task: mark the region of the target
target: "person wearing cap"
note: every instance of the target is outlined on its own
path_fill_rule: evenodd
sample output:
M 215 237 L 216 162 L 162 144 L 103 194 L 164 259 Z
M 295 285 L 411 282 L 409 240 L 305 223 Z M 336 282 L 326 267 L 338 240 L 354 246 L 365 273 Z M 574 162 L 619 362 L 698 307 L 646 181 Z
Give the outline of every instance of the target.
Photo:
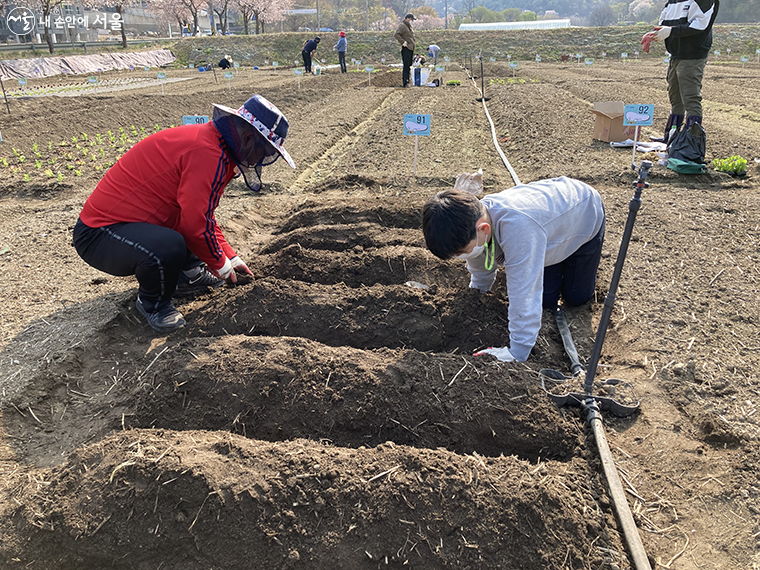
M 402 66 L 402 77 L 403 87 L 407 87 L 409 83 L 410 71 L 414 54 L 415 43 L 414 33 L 410 22 L 416 19 L 412 13 L 408 13 L 398 27 L 394 36 L 401 46 Z
M 340 65 L 341 69 L 341 73 L 347 73 L 346 67 L 345 58 L 347 46 L 346 34 L 344 30 L 339 33 L 339 39 L 337 43 L 333 49 L 337 51 Z
M 225 55 L 220 61 L 218 65 L 219 65 L 220 68 L 224 70 L 229 69 L 232 65 L 232 60 L 231 56 L 227 55 Z
M 318 35 L 314 37 L 316 38 L 305 41 L 302 50 L 302 56 L 304 64 L 305 73 L 311 73 L 312 71 L 311 67 L 312 61 L 319 43 L 320 43 L 321 39 Z
M 136 307 L 155 331 L 168 333 L 184 325 L 186 321 L 172 303 L 174 294 L 191 294 L 238 282 L 238 275 L 252 276 L 251 271 L 227 242 L 215 218 L 215 211 L 226 186 L 235 176 L 241 174 L 250 190 L 260 191 L 262 167 L 274 163 L 280 156 L 294 169 L 294 162 L 283 146 L 290 124 L 277 107 L 260 95 L 254 95 L 237 110 L 214 104 L 213 122 L 174 127 L 157 132 L 138 142 L 109 169 L 85 203 L 73 231 L 73 244 L 80 257 L 92 267 L 115 276 L 135 275 L 139 284 Z
M 597 271 L 601 257 L 606 221 L 602 199 L 595 189 L 581 181 L 565 177 L 542 180 L 520 185 L 478 199 L 474 192 L 482 190 L 482 172 L 458 177 L 455 189 L 442 191 L 430 198 L 423 207 L 422 228 L 427 247 L 437 257 L 444 260 L 454 258 L 465 260 L 471 276 L 469 287 L 484 292 L 489 291 L 495 282 L 498 264 L 504 264 L 508 297 L 509 346 L 487 348 L 474 355 L 490 354 L 502 361 L 527 360 L 540 332 L 543 309 L 555 310 L 561 296 L 565 305 L 582 305 L 594 298 Z

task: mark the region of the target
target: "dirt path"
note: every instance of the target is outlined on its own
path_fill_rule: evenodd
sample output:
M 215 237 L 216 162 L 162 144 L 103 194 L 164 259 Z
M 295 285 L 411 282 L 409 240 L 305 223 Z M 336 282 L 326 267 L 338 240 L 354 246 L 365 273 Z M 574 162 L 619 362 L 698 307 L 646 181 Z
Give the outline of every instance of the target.
M 398 90 L 399 71 L 376 75 L 370 88 L 363 73 L 297 79 L 285 71 L 243 72 L 229 87 L 208 73 L 169 72 L 189 79 L 159 92 L 153 87 L 61 100 L 53 114 L 43 99 L 13 101 L 13 116 L 0 118 L 8 167 L 0 175 L 0 284 L 7 302 L 0 304 L 0 383 L 2 390 L 0 457 L 0 566 L 11 568 L 240 568 L 343 568 L 357 567 L 610 569 L 631 567 L 607 493 L 593 438 L 575 409 L 556 409 L 542 391 L 537 370 L 570 368 L 549 314 L 529 362 L 508 364 L 470 356 L 477 348 L 503 344 L 508 334 L 504 277 L 488 296 L 471 295 L 461 262 L 440 262 L 426 251 L 419 227 L 419 208 L 430 194 L 450 186 L 458 173 L 483 167 L 489 193 L 509 187 L 512 180 L 491 144 L 490 128 L 464 71 L 451 69 L 445 78 L 462 80 L 462 87 Z M 633 382 L 641 399 L 641 412 L 628 419 L 606 418 L 608 437 L 653 568 L 727 569 L 759 567 L 758 399 L 758 170 L 739 180 L 715 172 L 690 178 L 656 167 L 637 220 L 598 374 Z M 233 181 L 216 212 L 228 238 L 258 277 L 249 285 L 177 302 L 189 325 L 167 338 L 152 334 L 133 309 L 135 281 L 101 274 L 80 261 L 69 241 L 80 207 L 108 165 L 141 135 L 181 122 L 182 114 L 210 114 L 212 102 L 237 106 L 253 92 L 263 93 L 282 109 L 292 124 L 286 145 L 298 165 L 294 172 L 279 163 L 264 172 L 265 190 L 257 196 Z M 511 84 L 512 71 L 498 63 L 487 68 L 489 107 L 504 151 L 523 181 L 569 174 L 598 188 L 609 216 L 596 302 L 568 314 L 583 360 L 589 356 L 632 194 L 631 154 L 590 138 L 592 101 L 655 102 L 657 125 L 664 123 L 666 98 L 661 63 L 628 64 L 522 66 Z M 758 67 L 708 68 L 704 94 L 709 156 L 760 156 L 756 110 Z M 400 133 L 404 113 L 430 113 L 433 134 L 419 141 L 417 176 L 413 176 L 414 141 Z

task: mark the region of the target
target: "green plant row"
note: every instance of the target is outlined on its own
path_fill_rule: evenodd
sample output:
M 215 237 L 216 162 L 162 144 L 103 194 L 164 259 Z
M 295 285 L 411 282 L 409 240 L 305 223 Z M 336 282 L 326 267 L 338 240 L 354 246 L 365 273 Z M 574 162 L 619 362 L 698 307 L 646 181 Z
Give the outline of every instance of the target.
M 503 84 L 501 85 L 510 84 L 539 83 L 539 78 L 532 79 L 528 78 L 528 79 L 514 77 L 512 78 L 494 78 L 490 79 L 489 83 L 490 85 Z
M 132 145 L 153 133 L 162 129 L 157 123 L 152 129 L 132 125 L 128 128 L 120 127 L 116 131 L 109 130 L 104 134 L 87 135 L 85 132 L 57 142 L 50 141 L 45 145 L 40 146 L 37 142 L 32 143 L 29 160 L 24 151 L 13 147 L 11 156 L 0 157 L 0 171 L 5 171 L 10 175 L 16 175 L 26 182 L 31 181 L 32 177 L 55 178 L 60 182 L 64 180 L 66 173 L 81 176 L 84 169 L 103 171 L 111 167 Z

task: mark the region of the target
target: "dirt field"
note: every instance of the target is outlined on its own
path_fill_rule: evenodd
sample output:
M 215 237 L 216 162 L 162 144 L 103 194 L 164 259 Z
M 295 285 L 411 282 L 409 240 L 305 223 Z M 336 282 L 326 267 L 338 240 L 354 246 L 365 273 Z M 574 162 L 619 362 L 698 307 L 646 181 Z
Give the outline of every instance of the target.
M 400 89 L 400 71 L 375 75 L 369 88 L 364 74 L 306 76 L 299 89 L 291 70 L 245 70 L 228 85 L 209 74 L 170 69 L 168 75 L 192 80 L 156 86 L 75 97 L 13 100 L 10 115 L 0 115 L 0 177 L 0 381 L 3 405 L 0 420 L 0 567 L 42 569 L 355 569 L 359 568 L 470 569 L 632 569 L 610 501 L 593 437 L 576 408 L 558 409 L 547 399 L 536 371 L 546 367 L 570 372 L 552 315 L 546 315 L 538 343 L 527 363 L 502 363 L 472 351 L 507 344 L 507 294 L 502 272 L 495 291 L 483 296 L 468 290 L 463 261 L 440 262 L 425 250 L 419 222 L 421 204 L 433 193 L 451 186 L 458 173 L 484 168 L 487 193 L 514 185 L 497 153 L 476 91 L 458 64 L 451 63 L 444 79 L 461 79 L 462 87 Z M 759 230 L 760 66 L 708 65 L 704 88 L 708 159 L 739 154 L 751 161 L 748 175 L 739 179 L 716 172 L 686 177 L 657 166 L 644 192 L 598 374 L 632 382 L 641 400 L 641 411 L 628 419 L 606 417 L 607 436 L 653 569 L 760 569 L 760 389 Z M 298 165 L 294 172 L 280 162 L 264 171 L 265 189 L 257 196 L 233 180 L 216 212 L 226 236 L 257 276 L 252 284 L 176 302 L 188 326 L 166 337 L 155 334 L 134 309 L 136 281 L 104 275 L 81 262 L 69 242 L 80 208 L 102 174 L 132 142 L 189 114 L 210 114 L 214 101 L 236 107 L 257 91 L 282 109 L 292 125 L 286 145 Z M 487 85 L 488 104 L 503 150 L 523 182 L 560 175 L 579 178 L 599 189 L 609 215 L 595 303 L 567 313 L 583 361 L 590 355 L 632 194 L 631 152 L 592 139 L 591 102 L 613 100 L 656 104 L 656 128 L 644 128 L 643 137 L 660 132 L 668 114 L 664 64 L 652 62 L 520 65 L 516 81 Z M 413 177 L 414 141 L 402 135 L 403 113 L 430 113 L 433 135 L 420 138 L 417 175 Z M 488 63 L 487 78 L 511 79 L 508 66 Z

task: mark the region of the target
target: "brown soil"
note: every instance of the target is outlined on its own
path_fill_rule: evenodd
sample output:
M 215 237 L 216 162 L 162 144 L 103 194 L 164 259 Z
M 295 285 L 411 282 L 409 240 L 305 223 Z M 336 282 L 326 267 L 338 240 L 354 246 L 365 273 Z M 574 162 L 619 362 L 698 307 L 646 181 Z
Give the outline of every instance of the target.
M 461 87 L 400 89 L 400 73 L 352 74 L 297 78 L 287 71 L 245 71 L 229 85 L 207 73 L 168 71 L 189 81 L 124 91 L 77 97 L 15 100 L 1 122 L 0 169 L 0 286 L 7 300 L 0 305 L 0 442 L 0 567 L 60 569 L 333 568 L 632 569 L 592 436 L 577 408 L 557 408 L 543 390 L 539 369 L 570 370 L 556 326 L 549 313 L 528 363 L 508 363 L 470 355 L 479 348 L 507 344 L 507 295 L 503 279 L 484 297 L 467 289 L 468 276 L 461 262 L 442 262 L 426 252 L 419 227 L 419 209 L 429 195 L 450 186 L 458 173 L 484 167 L 487 193 L 514 184 L 494 148 L 477 91 L 456 64 L 444 79 L 461 79 Z M 609 395 L 640 402 L 640 411 L 629 418 L 605 417 L 607 436 L 653 569 L 743 569 L 760 567 L 759 450 L 758 182 L 760 79 L 758 65 L 708 67 L 704 88 L 708 159 L 739 154 L 750 160 L 749 175 L 738 179 L 714 171 L 689 177 L 656 166 L 642 199 L 597 376 L 624 381 Z M 135 280 L 104 275 L 82 263 L 69 243 L 82 204 L 105 169 L 141 136 L 180 122 L 184 114 L 210 114 L 211 102 L 238 105 L 255 91 L 269 97 L 291 120 L 287 145 L 298 165 L 294 172 L 279 163 L 265 171 L 265 189 L 255 196 L 237 181 L 229 185 L 217 214 L 226 235 L 257 276 L 251 284 L 176 301 L 189 324 L 169 337 L 152 333 L 134 308 Z M 522 182 L 559 175 L 578 177 L 601 191 L 609 219 L 595 302 L 567 314 L 583 362 L 590 354 L 633 192 L 630 153 L 591 139 L 591 102 L 611 100 L 656 104 L 656 133 L 667 117 L 664 65 L 652 62 L 520 65 L 517 83 L 487 84 L 488 105 L 503 149 Z M 403 113 L 431 113 L 432 136 L 420 137 L 417 173 L 414 177 L 414 140 L 401 134 Z M 489 62 L 485 78 L 511 78 L 512 69 Z M 571 382 L 549 387 L 557 394 L 579 388 Z

